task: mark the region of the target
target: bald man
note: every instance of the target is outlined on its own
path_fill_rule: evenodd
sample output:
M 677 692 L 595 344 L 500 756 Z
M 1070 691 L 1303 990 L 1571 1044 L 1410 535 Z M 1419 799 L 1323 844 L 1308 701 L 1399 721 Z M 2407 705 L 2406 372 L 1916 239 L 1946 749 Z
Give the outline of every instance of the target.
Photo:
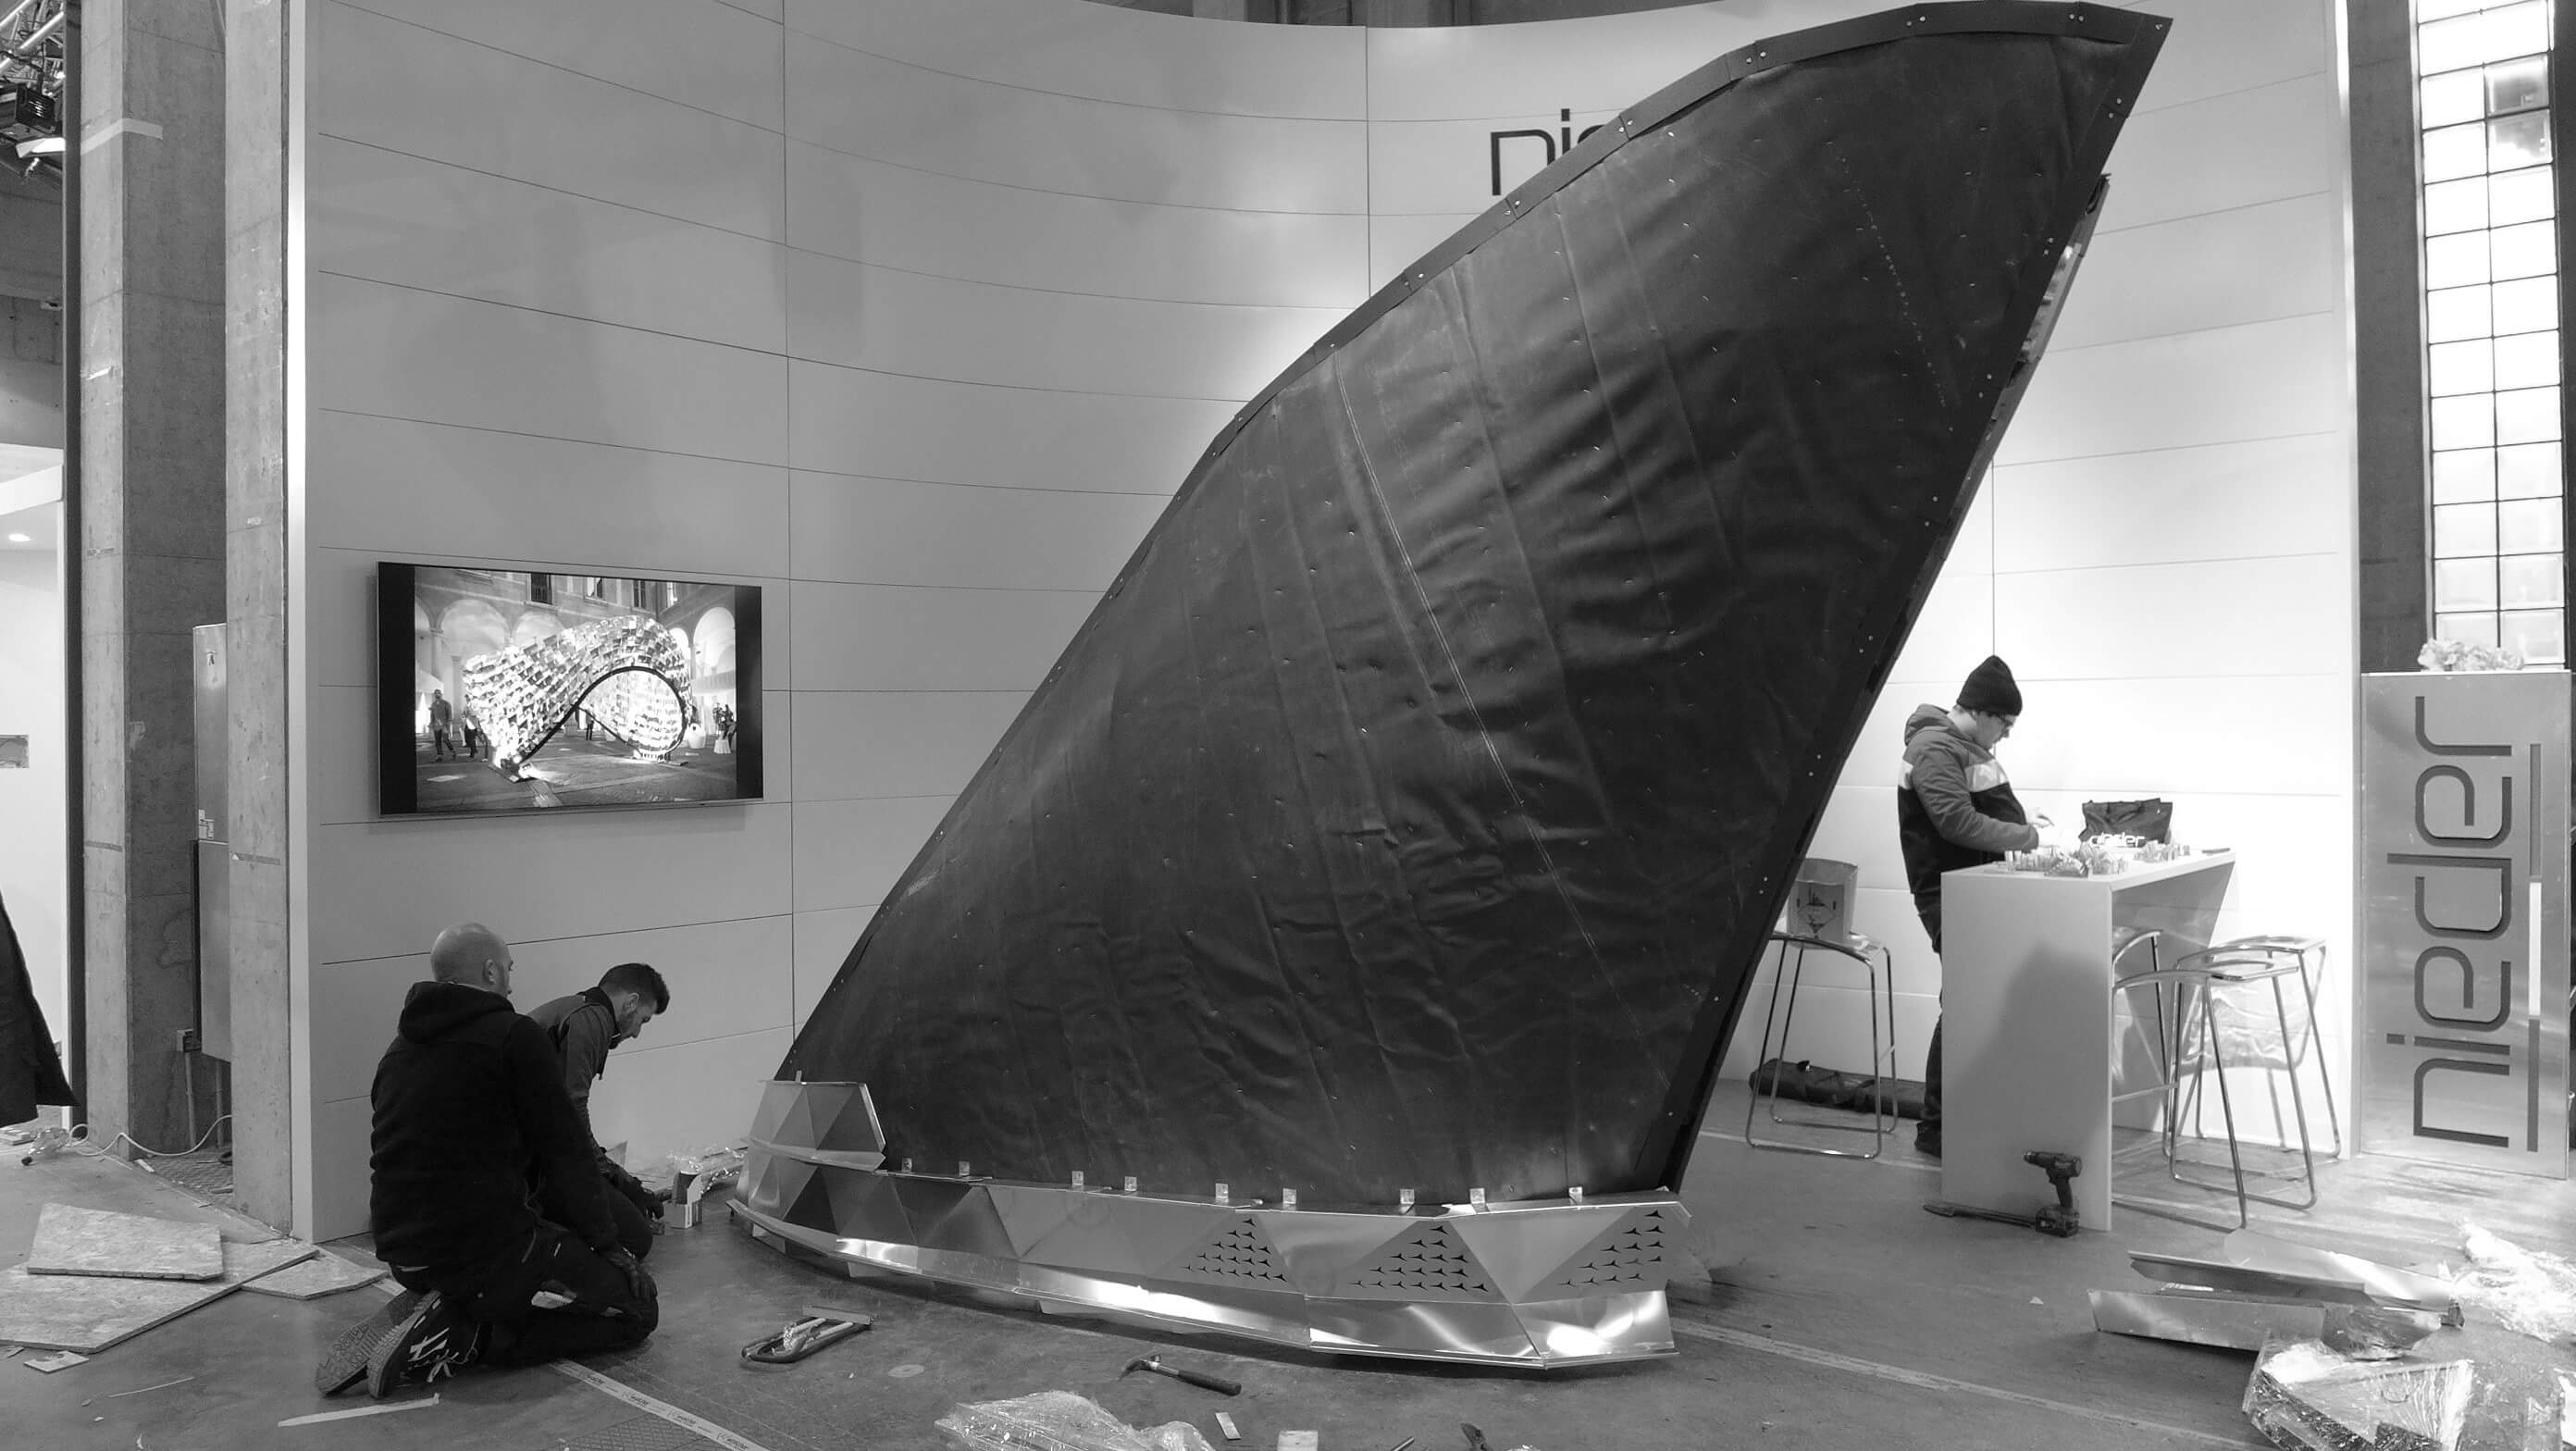
M 317 1387 L 328 1395 L 364 1379 L 377 1398 L 400 1385 L 430 1382 L 472 1365 L 521 1366 L 635 1345 L 655 1329 L 659 1308 L 650 1275 L 620 1246 L 588 1135 L 565 1091 L 560 1064 L 545 1032 L 509 1004 L 513 958 L 508 942 L 478 922 L 443 931 L 430 951 L 431 980 L 412 985 L 372 1085 L 372 1225 L 377 1253 L 407 1293 L 340 1338 L 317 1371 Z

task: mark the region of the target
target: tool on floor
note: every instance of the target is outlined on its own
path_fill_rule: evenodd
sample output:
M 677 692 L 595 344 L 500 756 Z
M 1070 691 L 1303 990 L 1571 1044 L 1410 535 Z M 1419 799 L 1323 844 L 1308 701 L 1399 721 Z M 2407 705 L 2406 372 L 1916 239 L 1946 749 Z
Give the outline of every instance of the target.
M 1216 1412 L 1214 1418 L 1224 1439 L 1230 1442 L 1240 1440 L 1240 1433 L 1232 1417 L 1224 1412 Z
M 2072 1195 L 2072 1182 L 2081 1172 L 2081 1160 L 2078 1156 L 2052 1151 L 2032 1151 L 2024 1154 L 2024 1161 L 2042 1169 L 2056 1192 L 2057 1204 L 2042 1206 L 2035 1214 L 2023 1215 L 1941 1201 L 1929 1201 L 1923 1206 L 1927 1211 L 1946 1217 L 1972 1217 L 2031 1228 L 2056 1237 L 2072 1237 L 2080 1231 L 2080 1215 Z
M 1468 1451 L 1492 1451 L 1482 1431 L 1473 1424 L 1461 1422 L 1461 1429 L 1465 1436 Z
M 1407 1451 L 1416 1444 L 1417 1438 L 1409 1436 L 1393 1447 L 1390 1451 Z
M 1175 1366 L 1167 1366 L 1156 1357 L 1140 1357 L 1130 1361 L 1121 1372 L 1121 1376 L 1140 1369 L 1164 1375 L 1229 1396 L 1240 1394 L 1242 1387 L 1239 1382 Z
M 864 1313 L 839 1307 L 811 1305 L 801 1308 L 798 1319 L 788 1322 L 779 1332 L 743 1346 L 740 1354 L 745 1361 L 766 1364 L 786 1364 L 801 1360 L 816 1351 L 869 1328 L 873 1318 Z

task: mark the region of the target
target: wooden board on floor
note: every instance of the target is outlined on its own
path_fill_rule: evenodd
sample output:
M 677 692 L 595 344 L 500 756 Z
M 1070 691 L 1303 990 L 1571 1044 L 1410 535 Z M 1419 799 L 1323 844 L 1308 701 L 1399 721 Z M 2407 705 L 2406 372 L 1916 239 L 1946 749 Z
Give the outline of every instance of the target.
M 319 1252 L 310 1259 L 287 1267 L 249 1282 L 244 1288 L 251 1292 L 299 1300 L 310 1300 L 364 1286 L 384 1277 L 386 1271 L 380 1267 L 362 1266 L 333 1253 Z
M 93 1354 L 154 1328 L 226 1294 L 255 1278 L 313 1256 L 315 1248 L 301 1241 L 283 1239 L 251 1244 L 223 1242 L 224 1272 L 212 1282 L 31 1274 L 20 1266 L 0 1275 L 0 1342 Z
M 225 1266 L 221 1235 L 214 1226 L 87 1208 L 53 1201 L 43 1207 L 24 1268 L 36 1275 L 90 1276 L 211 1282 L 223 1275 Z

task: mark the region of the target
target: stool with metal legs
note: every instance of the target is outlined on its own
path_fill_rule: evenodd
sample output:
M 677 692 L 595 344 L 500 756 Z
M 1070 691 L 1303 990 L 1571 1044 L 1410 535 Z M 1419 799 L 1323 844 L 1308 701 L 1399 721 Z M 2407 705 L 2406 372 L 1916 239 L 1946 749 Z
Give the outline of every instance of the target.
M 1782 1118 L 1778 1112 L 1780 1071 L 1771 1071 L 1768 1093 L 1771 1124 L 1872 1135 L 1869 1151 L 1830 1148 L 1755 1137 L 1755 1122 L 1767 1094 L 1758 1080 L 1747 1113 L 1744 1138 L 1753 1147 L 1839 1157 L 1875 1159 L 1899 1123 L 1893 1093 L 1886 1085 L 1893 1074 L 1894 1042 L 1892 959 L 1885 947 L 1855 933 L 1847 942 L 1775 931 L 1767 941 L 1780 953 L 1756 1068 L 1772 1063 L 1775 1041 L 1784 1052 L 1788 1044 L 1807 957 L 1813 951 L 1838 956 L 1861 966 L 1871 1017 L 1869 1113 L 1868 1127 L 1813 1118 Z M 1787 987 L 1787 1013 L 1782 1014 L 1782 989 Z
M 2342 1157 L 2339 1114 L 2333 1097 L 2330 1072 L 2323 1058 L 2318 1026 L 2317 985 L 2324 972 L 2328 949 L 2323 937 L 2290 935 L 2256 935 L 2229 939 L 2175 963 L 2177 967 L 2190 966 L 2197 957 L 2214 954 L 2237 955 L 2251 952 L 2297 962 L 2307 1015 L 2304 1027 L 2304 1042 L 2291 1051 L 2293 1066 L 2286 1071 L 2295 1076 L 2297 1058 L 2313 1059 L 2328 1116 L 2331 1141 L 2330 1158 Z
M 2315 1170 L 2296 1066 L 2310 1038 L 2292 1028 L 2284 979 L 2301 972 L 2298 961 L 2255 950 L 2233 953 L 2214 948 L 2192 954 L 2185 961 L 2118 980 L 2119 991 L 2152 990 L 2157 996 L 2162 1033 L 2166 1100 L 2164 1145 L 2169 1174 L 2175 1182 L 2202 1188 L 2224 1187 L 2181 1175 L 2178 1143 L 2184 1081 L 2188 1074 L 2195 1124 L 2198 1120 L 2201 1078 L 2215 1073 L 2240 1227 L 2250 1223 L 2249 1200 L 2303 1210 L 2317 1201 Z M 2249 1192 L 2226 1072 L 2249 1067 L 2287 1070 L 2304 1174 L 2305 1198 L 2297 1200 Z M 2259 1003 L 2267 995 L 2272 1007 L 2271 1024 L 2263 1023 Z M 2242 1002 L 2249 995 L 2257 1000 L 2251 1009 Z
M 2161 984 L 2150 984 L 2158 989 L 2154 994 L 2155 1014 L 2151 1058 L 2155 1073 L 2154 1083 L 2132 1088 L 2116 1088 L 2112 1097 L 2115 1113 L 2118 1104 L 2153 1095 L 2162 1099 L 2170 1094 L 2172 1023 L 2175 1013 L 2169 1010 L 2168 997 Z M 2161 969 L 2161 932 L 2146 929 L 2117 942 L 2111 961 L 2112 986 L 2115 999 L 2126 993 L 2131 977 L 2142 977 Z M 2123 1064 L 2115 1061 L 2115 1070 Z M 2144 967 L 2136 965 L 2142 958 Z

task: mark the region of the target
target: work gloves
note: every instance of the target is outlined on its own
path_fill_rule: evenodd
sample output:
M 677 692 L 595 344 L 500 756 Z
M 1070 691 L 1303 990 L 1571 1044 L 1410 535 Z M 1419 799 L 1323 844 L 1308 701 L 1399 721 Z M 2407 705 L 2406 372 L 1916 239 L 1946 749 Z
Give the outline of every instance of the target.
M 610 1186 L 650 1219 L 659 1220 L 664 1216 L 664 1206 L 670 1198 L 668 1191 L 650 1190 L 622 1167 L 611 1167 L 605 1176 Z
M 601 1258 L 617 1270 L 625 1279 L 634 1299 L 643 1304 L 655 1304 L 658 1300 L 658 1290 L 650 1274 L 636 1258 L 621 1247 L 613 1246 L 599 1252 Z

